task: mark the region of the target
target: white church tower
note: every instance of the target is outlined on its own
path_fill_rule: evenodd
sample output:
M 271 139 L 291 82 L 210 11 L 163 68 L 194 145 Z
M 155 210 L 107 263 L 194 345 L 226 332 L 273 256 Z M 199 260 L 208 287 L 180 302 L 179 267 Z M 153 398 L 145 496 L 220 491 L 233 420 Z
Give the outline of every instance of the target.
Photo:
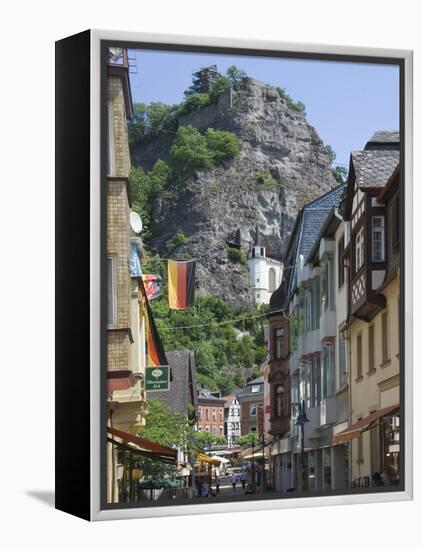
M 266 257 L 266 248 L 261 245 L 258 227 L 256 227 L 255 241 L 251 247 L 248 256 L 248 264 L 250 275 L 252 290 L 255 303 L 259 305 L 264 304 L 268 304 L 272 293 L 279 287 L 282 280 L 283 268 L 283 263 L 272 258 Z

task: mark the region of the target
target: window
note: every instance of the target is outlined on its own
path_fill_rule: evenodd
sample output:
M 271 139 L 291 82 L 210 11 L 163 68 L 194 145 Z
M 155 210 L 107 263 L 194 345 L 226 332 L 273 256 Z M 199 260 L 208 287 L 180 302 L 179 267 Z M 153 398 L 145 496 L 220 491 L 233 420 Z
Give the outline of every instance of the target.
M 355 240 L 355 270 L 357 273 L 364 264 L 364 228 L 361 228 L 357 234 Z
M 253 426 L 251 427 L 250 428 L 250 433 L 255 433 L 257 430 L 258 429 L 254 426 Z
M 399 246 L 400 234 L 400 205 L 399 196 L 397 195 L 394 200 L 394 203 L 392 209 L 392 217 L 391 215 L 392 223 L 392 248 L 394 249 Z
M 276 416 L 279 417 L 283 416 L 284 412 L 284 393 L 285 395 L 284 386 L 280 385 L 275 388 L 275 408 Z
M 210 432 L 210 427 L 211 426 L 207 425 L 206 424 L 205 429 L 207 432 Z
M 253 385 L 251 389 L 251 393 L 259 393 L 260 389 L 260 385 Z
M 220 409 L 219 412 L 220 420 L 223 420 L 223 411 L 224 413 L 223 409 Z
M 212 411 L 212 416 L 213 420 L 216 420 L 216 408 L 214 407 Z
M 334 363 L 333 359 L 334 351 L 334 347 L 332 343 L 329 343 L 322 346 L 321 354 L 322 364 L 321 368 L 322 376 L 322 398 L 325 399 L 332 396 L 334 392 Z
M 338 288 L 342 287 L 345 281 L 345 276 L 344 257 L 344 252 L 345 244 L 344 235 L 339 239 L 338 244 Z
M 256 416 L 257 412 L 257 405 L 255 404 L 251 405 L 250 406 L 250 416 Z
M 208 407 L 205 407 L 205 419 L 208 420 L 209 418 L 209 411 Z
M 200 405 L 198 408 L 198 419 L 201 420 L 202 414 L 202 409 Z
M 315 277 L 313 281 L 313 297 L 312 295 L 313 303 L 313 327 L 312 325 L 313 330 L 318 329 L 320 325 L 320 277 Z
M 381 317 L 382 329 L 382 364 L 386 363 L 389 359 L 389 351 L 388 328 L 388 312 L 386 311 L 384 312 L 383 312 Z
M 369 353 L 368 360 L 368 371 L 369 373 L 374 371 L 375 369 L 375 359 L 374 338 L 374 325 L 370 324 L 368 328 L 368 355 Z
M 271 268 L 269 271 L 269 290 L 270 292 L 274 292 L 276 289 L 276 272 L 274 268 Z
M 320 359 L 319 355 L 315 355 L 312 359 L 312 387 L 311 406 L 319 406 L 321 401 L 321 370 Z
M 344 386 L 347 382 L 347 377 L 346 354 L 346 343 L 344 338 L 339 331 L 338 340 L 339 346 L 338 353 L 339 351 L 338 371 L 338 375 L 339 379 L 338 381 L 339 387 Z
M 280 328 L 276 328 L 275 333 L 275 359 L 279 359 L 283 357 L 284 343 L 284 329 Z
M 115 158 L 114 137 L 113 114 L 113 103 L 109 101 L 107 105 L 108 115 L 107 142 L 107 175 L 113 176 L 115 172 Z
M 362 378 L 362 335 L 360 332 L 357 336 L 356 343 L 356 365 L 357 369 L 356 378 L 358 379 Z
M 107 295 L 108 299 L 107 312 L 107 324 L 109 328 L 116 326 L 117 320 L 117 307 L 116 284 L 115 263 L 115 259 L 112 257 L 107 257 Z
M 217 428 L 215 424 L 214 423 L 211 427 L 211 431 L 214 433 L 218 432 L 217 431 Z
M 331 258 L 328 258 L 320 263 L 320 284 L 321 306 L 322 312 L 326 310 L 332 310 L 334 306 L 334 291 L 333 287 L 334 279 L 333 271 L 335 267 Z
M 372 262 L 383 262 L 385 259 L 385 249 L 384 226 L 384 216 L 373 216 L 372 219 Z

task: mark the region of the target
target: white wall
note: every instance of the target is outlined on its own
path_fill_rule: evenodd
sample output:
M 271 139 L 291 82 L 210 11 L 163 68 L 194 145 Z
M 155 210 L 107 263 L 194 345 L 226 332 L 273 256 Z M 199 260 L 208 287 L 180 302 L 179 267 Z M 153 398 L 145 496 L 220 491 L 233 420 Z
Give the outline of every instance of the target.
M 254 298 L 256 304 L 268 304 L 273 290 L 269 290 L 269 272 L 272 267 L 275 271 L 275 290 L 279 287 L 282 279 L 283 269 L 283 264 L 271 258 L 261 256 L 248 259 L 248 265 L 250 273 L 250 279 L 252 291 Z

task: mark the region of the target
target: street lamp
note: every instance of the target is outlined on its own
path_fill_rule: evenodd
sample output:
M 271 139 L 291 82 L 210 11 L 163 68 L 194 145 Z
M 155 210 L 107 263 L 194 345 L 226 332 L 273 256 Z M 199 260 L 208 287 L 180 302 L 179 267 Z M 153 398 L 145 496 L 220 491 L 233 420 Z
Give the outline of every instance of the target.
M 304 436 L 304 427 L 305 423 L 309 421 L 305 411 L 305 404 L 304 400 L 298 404 L 298 412 L 297 416 L 295 420 L 295 425 L 300 425 L 301 435 L 301 475 L 302 485 L 301 490 L 303 491 L 308 490 L 308 479 L 306 475 L 305 463 Z
M 255 435 L 253 431 L 252 434 L 252 469 L 251 467 L 252 473 L 252 485 L 251 489 L 253 494 L 255 494 L 256 490 L 256 486 L 255 469 L 254 453 L 255 445 Z

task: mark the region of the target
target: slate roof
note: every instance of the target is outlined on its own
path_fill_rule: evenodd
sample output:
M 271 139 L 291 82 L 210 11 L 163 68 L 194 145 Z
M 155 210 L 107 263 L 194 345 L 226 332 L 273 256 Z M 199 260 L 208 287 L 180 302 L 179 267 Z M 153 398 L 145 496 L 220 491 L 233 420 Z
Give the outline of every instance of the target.
M 388 130 L 390 131 L 382 130 L 377 130 L 373 135 L 367 143 L 364 149 L 366 150 L 377 149 L 385 149 L 398 148 L 400 140 L 400 135 L 398 130 Z
M 342 196 L 346 188 L 346 184 L 341 184 L 304 206 L 298 214 L 290 240 L 284 262 L 285 267 L 282 281 L 280 287 L 271 295 L 270 302 L 269 314 L 279 312 L 286 307 L 289 298 L 295 288 L 297 261 L 300 255 L 307 258 L 331 210 L 339 205 Z
M 373 150 L 353 151 L 351 155 L 351 161 L 354 171 L 357 184 L 360 188 L 383 187 L 395 169 L 399 162 L 400 156 L 399 150 Z
M 174 413 L 187 413 L 188 405 L 193 405 L 197 411 L 197 394 L 195 390 L 195 355 L 193 350 L 180 350 L 176 351 L 166 352 L 168 363 L 172 371 L 172 378 L 169 391 L 159 391 L 147 392 L 147 398 L 154 399 L 161 399 L 167 402 L 170 410 Z M 190 385 L 190 370 L 191 376 L 192 385 Z
M 200 387 L 197 390 L 198 400 L 205 399 L 203 400 L 214 401 L 221 403 L 225 403 L 223 402 L 225 401 L 223 397 L 219 397 L 213 394 L 209 389 Z
M 240 398 L 247 396 L 253 395 L 253 396 L 257 395 L 257 396 L 261 397 L 264 391 L 264 376 L 261 376 L 257 378 L 248 382 L 245 387 L 241 390 L 241 392 L 237 394 L 237 397 Z M 252 387 L 255 385 L 259 385 L 261 386 L 259 390 L 259 392 L 252 392 Z

